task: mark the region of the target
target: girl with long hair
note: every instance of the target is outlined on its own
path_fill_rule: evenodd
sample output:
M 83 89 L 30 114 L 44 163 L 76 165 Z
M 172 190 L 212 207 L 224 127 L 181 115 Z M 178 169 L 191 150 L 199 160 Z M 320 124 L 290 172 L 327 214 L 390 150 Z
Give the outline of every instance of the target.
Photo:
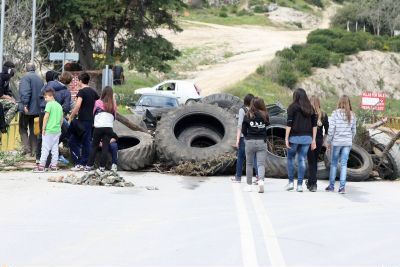
M 256 97 L 251 102 L 250 107 L 244 118 L 242 126 L 242 130 L 245 140 L 246 166 L 247 187 L 247 191 L 251 191 L 253 173 L 254 157 L 256 156 L 259 180 L 258 179 L 259 193 L 264 193 L 265 159 L 266 161 L 266 141 L 267 133 L 266 128 L 269 124 L 269 116 L 263 99 Z
M 100 164 L 100 171 L 104 171 L 107 158 L 107 155 L 111 138 L 113 137 L 113 123 L 116 117 L 117 107 L 116 102 L 114 98 L 113 90 L 110 86 L 106 86 L 103 90 L 100 99 L 96 101 L 94 107 L 93 111 L 94 117 L 94 128 L 92 145 L 89 157 L 87 166 L 85 167 L 85 171 L 90 171 L 93 167 L 96 155 L 100 142 L 102 142 L 102 146 Z
M 322 149 L 324 141 L 324 134 L 327 135 L 329 127 L 329 123 L 327 114 L 322 111 L 320 104 L 320 100 L 317 96 L 313 95 L 310 98 L 310 102 L 315 111 L 317 122 L 316 146 L 316 149 L 312 150 L 309 149 L 307 157 L 308 159 L 308 173 L 307 188 L 312 192 L 317 192 L 317 178 L 316 176 L 317 172 L 317 167 L 318 159 Z
M 341 166 L 340 171 L 340 184 L 338 192 L 344 195 L 345 191 L 347 164 L 353 140 L 356 134 L 356 118 L 353 112 L 350 100 L 346 94 L 340 97 L 337 105 L 337 109 L 332 113 L 327 141 L 328 143 L 328 148 L 331 152 L 332 157 L 331 161 L 329 181 L 329 185 L 325 190 L 329 192 L 333 192 L 337 170 L 337 165 L 340 157 L 340 162 Z
M 304 89 L 298 87 L 293 94 L 293 101 L 288 108 L 287 115 L 287 123 L 285 139 L 286 146 L 288 150 L 287 161 L 287 166 L 289 182 L 285 189 L 288 191 L 294 190 L 294 161 L 297 153 L 298 158 L 298 171 L 297 192 L 303 192 L 302 185 L 306 166 L 305 162 L 305 158 L 311 144 L 311 150 L 316 149 L 316 138 L 317 128 L 316 115 L 314 109 L 311 104 Z

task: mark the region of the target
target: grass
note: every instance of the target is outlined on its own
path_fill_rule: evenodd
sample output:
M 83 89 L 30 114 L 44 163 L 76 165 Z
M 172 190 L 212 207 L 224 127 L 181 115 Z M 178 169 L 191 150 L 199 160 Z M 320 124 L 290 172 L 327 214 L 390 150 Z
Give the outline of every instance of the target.
M 191 9 L 189 12 L 189 16 L 185 17 L 185 19 L 193 21 L 198 21 L 200 22 L 216 24 L 228 26 L 245 25 L 271 26 L 273 26 L 273 24 L 267 17 L 262 14 L 246 15 L 240 16 L 236 16 L 238 15 L 232 13 L 228 13 L 228 17 L 220 17 L 213 7 L 208 9 Z

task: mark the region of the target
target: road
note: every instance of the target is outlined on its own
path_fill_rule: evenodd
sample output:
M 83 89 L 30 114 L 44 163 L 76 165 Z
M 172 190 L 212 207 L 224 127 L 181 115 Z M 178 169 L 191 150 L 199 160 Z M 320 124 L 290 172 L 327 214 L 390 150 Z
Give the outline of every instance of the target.
M 320 190 L 315 193 L 306 192 L 302 193 L 282 191 L 286 180 L 267 179 L 265 194 L 243 192 L 241 184 L 232 184 L 227 177 L 185 177 L 152 173 L 122 173 L 126 179 L 136 184 L 133 188 L 96 187 L 50 183 L 46 179 L 53 174 L 34 174 L 27 172 L 0 173 L 0 266 L 212 266 L 399 266 L 400 228 L 400 200 L 398 196 L 400 182 L 379 182 L 349 183 L 347 187 L 348 194 L 327 193 L 322 190 L 327 182 L 320 182 Z M 146 185 L 156 185 L 160 190 L 146 190 Z

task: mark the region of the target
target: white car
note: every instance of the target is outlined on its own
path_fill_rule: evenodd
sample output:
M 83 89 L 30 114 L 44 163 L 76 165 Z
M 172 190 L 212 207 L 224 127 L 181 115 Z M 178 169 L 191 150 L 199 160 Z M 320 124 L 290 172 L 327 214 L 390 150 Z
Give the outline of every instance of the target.
M 175 80 L 168 80 L 154 86 L 150 88 L 142 88 L 135 90 L 135 94 L 145 94 L 149 93 L 177 97 L 179 104 L 187 104 L 191 103 L 196 102 L 200 99 L 200 90 L 194 83 L 189 81 Z

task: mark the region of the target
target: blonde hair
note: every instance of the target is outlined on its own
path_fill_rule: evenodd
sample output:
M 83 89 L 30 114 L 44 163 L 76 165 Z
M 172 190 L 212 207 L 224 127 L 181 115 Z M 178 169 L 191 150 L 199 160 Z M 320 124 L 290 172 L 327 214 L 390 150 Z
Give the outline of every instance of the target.
M 342 95 L 339 100 L 337 106 L 337 108 L 342 110 L 342 111 L 346 117 L 347 121 L 350 125 L 352 117 L 352 108 L 351 104 L 350 99 L 347 95 Z
M 322 112 L 320 104 L 320 100 L 317 95 L 312 95 L 310 98 L 310 102 L 315 111 L 317 115 L 317 125 L 320 126 L 322 125 L 322 120 L 323 110 Z

